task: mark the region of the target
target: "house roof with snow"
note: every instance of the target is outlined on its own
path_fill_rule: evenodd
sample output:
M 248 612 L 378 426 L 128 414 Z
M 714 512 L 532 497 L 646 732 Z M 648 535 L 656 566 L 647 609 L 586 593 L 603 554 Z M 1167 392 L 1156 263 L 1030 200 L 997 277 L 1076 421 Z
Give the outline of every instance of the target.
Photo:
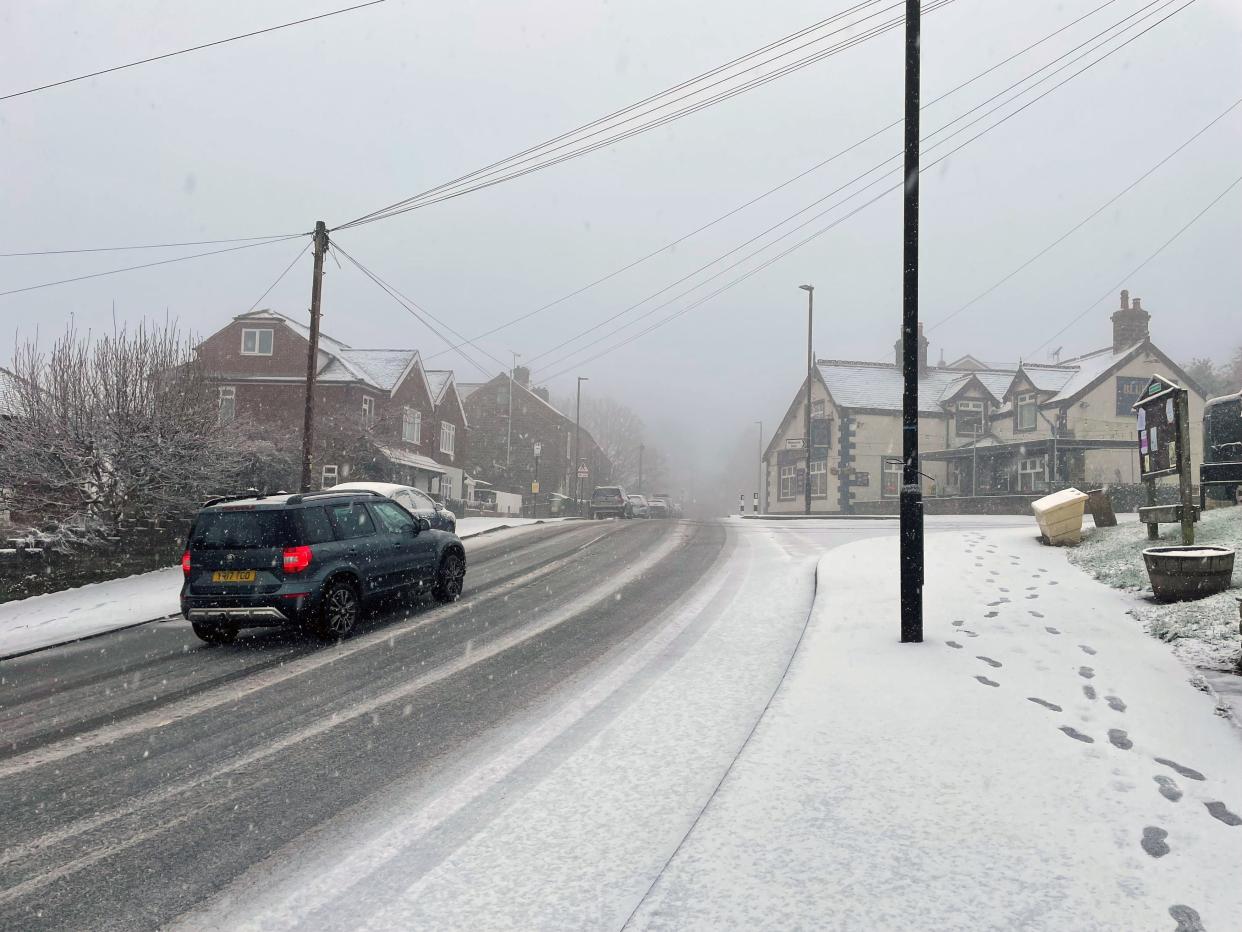
M 17 376 L 0 366 L 0 416 L 13 416 L 19 413 L 18 395 L 20 383 Z

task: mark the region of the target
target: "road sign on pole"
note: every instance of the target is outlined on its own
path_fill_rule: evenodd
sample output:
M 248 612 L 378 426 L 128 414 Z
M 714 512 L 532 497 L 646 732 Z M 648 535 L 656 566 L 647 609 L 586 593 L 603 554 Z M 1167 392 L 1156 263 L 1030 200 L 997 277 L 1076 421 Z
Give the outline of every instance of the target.
M 584 463 L 579 465 L 577 472 L 577 477 L 580 479 L 584 479 L 589 477 L 589 470 L 586 464 Z

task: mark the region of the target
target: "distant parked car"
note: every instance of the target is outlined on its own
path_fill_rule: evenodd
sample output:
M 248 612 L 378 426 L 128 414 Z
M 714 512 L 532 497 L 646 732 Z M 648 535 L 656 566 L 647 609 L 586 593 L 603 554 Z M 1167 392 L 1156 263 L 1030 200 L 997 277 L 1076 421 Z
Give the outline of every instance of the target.
M 642 495 L 634 493 L 627 496 L 631 507 L 631 517 L 645 519 L 650 517 L 647 499 Z
M 612 517 L 626 518 L 631 516 L 631 506 L 624 489 L 619 486 L 601 486 L 594 489 L 590 505 L 590 514 L 593 519 Z
M 670 510 L 665 502 L 660 499 L 653 499 L 648 502 L 649 516 L 654 519 L 659 518 L 668 518 L 670 515 Z
M 442 504 L 434 500 L 427 493 L 412 487 L 391 483 L 362 481 L 341 483 L 331 488 L 337 491 L 371 491 L 390 498 L 397 502 L 414 516 L 427 518 L 433 529 L 456 533 L 456 515 Z
M 438 601 L 454 602 L 462 593 L 466 564 L 464 547 L 456 534 L 432 529 L 426 518 L 413 516 L 392 500 L 373 491 L 327 491 L 259 497 L 250 493 L 211 500 L 195 516 L 182 560 L 184 582 L 180 597 L 181 611 L 199 638 L 214 645 L 233 641 L 241 627 L 302 625 L 322 639 L 342 638 L 353 630 L 365 606 L 388 596 L 430 591 Z

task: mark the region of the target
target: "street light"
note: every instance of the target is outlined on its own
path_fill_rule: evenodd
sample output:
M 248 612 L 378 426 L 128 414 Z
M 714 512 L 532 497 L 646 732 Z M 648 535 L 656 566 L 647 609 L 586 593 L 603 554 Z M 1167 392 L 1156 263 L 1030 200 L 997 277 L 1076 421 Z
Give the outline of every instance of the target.
M 580 415 L 581 393 L 581 382 L 589 380 L 589 377 L 578 376 L 577 381 L 577 392 L 575 414 L 575 438 L 573 467 L 575 479 L 575 496 L 576 510 L 581 513 L 581 478 L 577 475 L 581 461 L 580 452 Z
M 805 512 L 808 516 L 811 512 L 811 452 L 812 448 L 811 427 L 811 407 L 813 361 L 812 337 L 813 301 L 814 285 L 804 284 L 798 287 L 808 293 L 807 313 L 808 317 L 807 371 L 806 401 L 805 406 L 805 436 L 806 458 L 805 491 Z

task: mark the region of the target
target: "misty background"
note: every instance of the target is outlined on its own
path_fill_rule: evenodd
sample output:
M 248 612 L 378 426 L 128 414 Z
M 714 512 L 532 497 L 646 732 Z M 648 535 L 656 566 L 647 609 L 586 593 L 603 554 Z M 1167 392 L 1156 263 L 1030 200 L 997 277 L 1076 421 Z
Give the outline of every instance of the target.
M 396 1 L 0 103 L 0 253 L 308 232 L 319 218 L 333 226 L 478 168 L 664 89 L 843 9 L 849 4 L 529 2 L 432 4 Z M 1237 175 L 1242 136 L 1241 106 L 1086 227 L 970 309 L 933 327 L 1130 183 L 1242 95 L 1242 7 L 1232 0 L 1200 0 L 922 176 L 921 305 L 934 359 L 970 354 L 995 363 L 1082 353 L 1108 344 L 1117 281 L 1186 223 Z M 518 358 L 557 399 L 572 395 L 575 375 L 590 376 L 584 390 L 635 409 L 679 490 L 728 505 L 758 466 L 757 419 L 769 437 L 805 373 L 805 281 L 816 284 L 816 354 L 889 361 L 900 320 L 901 197 L 895 191 L 800 250 L 639 340 L 587 359 L 735 277 L 730 273 L 613 338 L 576 354 L 555 345 L 665 287 L 901 149 L 900 126 L 632 270 L 467 348 L 468 362 L 350 265 L 327 261 L 323 332 L 356 347 L 418 347 L 430 367 L 453 367 L 462 381 L 480 381 Z M 470 337 L 567 294 L 710 221 L 902 116 L 902 36 L 900 28 L 710 109 L 546 171 L 333 236 L 350 254 L 437 317 Z M 136 0 L 117 7 L 58 1 L 0 7 L 0 94 L 338 8 L 332 3 L 164 3 Z M 302 239 L 0 297 L 0 364 L 26 339 L 51 340 L 68 326 L 97 331 L 166 315 L 205 335 L 251 307 L 307 243 Z M 1241 186 L 1124 285 L 1151 311 L 1153 340 L 1177 360 L 1206 356 L 1225 362 L 1239 341 Z M 1103 0 L 1045 3 L 956 1 L 923 17 L 923 100 L 928 101 L 1093 9 Z M 1116 0 L 1083 22 L 922 113 L 925 134 L 1146 3 Z M 0 291 L 218 248 L 191 248 L 0 258 Z M 311 260 L 306 253 L 259 305 L 306 320 Z M 1040 345 L 1107 292 L 1109 296 L 1046 349 Z

